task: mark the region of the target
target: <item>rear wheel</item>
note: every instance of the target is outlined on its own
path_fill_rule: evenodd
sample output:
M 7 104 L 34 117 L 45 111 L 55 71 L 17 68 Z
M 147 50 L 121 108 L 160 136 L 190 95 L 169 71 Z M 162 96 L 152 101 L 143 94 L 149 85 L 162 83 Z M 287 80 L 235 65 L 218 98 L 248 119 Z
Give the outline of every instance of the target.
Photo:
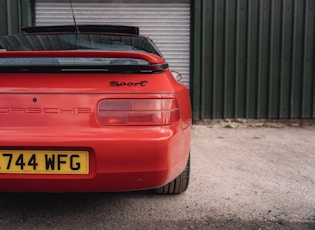
M 161 187 L 154 190 L 155 193 L 158 194 L 179 194 L 187 190 L 189 182 L 190 172 L 190 155 L 185 169 L 179 176 L 169 183 L 164 186 Z

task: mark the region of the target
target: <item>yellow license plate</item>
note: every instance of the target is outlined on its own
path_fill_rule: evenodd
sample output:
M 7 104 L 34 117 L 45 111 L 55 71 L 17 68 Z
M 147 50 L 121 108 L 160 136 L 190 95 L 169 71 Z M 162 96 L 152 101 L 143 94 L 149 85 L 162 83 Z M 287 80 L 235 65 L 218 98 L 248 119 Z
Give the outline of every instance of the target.
M 89 174 L 89 153 L 86 151 L 59 151 L 17 150 L 0 150 L 0 173 L 27 174 Z

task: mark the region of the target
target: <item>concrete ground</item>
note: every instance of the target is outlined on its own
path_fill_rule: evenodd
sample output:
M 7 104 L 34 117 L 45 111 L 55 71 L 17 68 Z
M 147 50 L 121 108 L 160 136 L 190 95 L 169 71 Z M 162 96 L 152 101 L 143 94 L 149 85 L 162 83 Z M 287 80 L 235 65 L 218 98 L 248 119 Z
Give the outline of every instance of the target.
M 201 216 L 207 216 L 211 215 L 223 218 L 239 219 L 247 221 L 257 220 L 266 221 L 315 222 L 315 128 L 311 126 L 302 127 L 298 126 L 293 127 L 274 125 L 265 123 L 259 127 L 250 125 L 238 125 L 229 122 L 225 124 L 193 126 L 192 153 L 192 178 L 190 190 L 187 195 L 199 197 L 196 208 L 193 212 Z

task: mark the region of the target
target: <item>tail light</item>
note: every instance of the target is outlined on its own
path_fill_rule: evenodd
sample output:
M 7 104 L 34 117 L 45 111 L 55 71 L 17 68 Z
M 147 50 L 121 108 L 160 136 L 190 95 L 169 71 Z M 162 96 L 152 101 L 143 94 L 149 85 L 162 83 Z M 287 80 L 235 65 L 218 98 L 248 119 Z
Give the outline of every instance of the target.
M 178 105 L 176 99 L 108 99 L 101 101 L 98 106 L 98 118 L 99 122 L 103 125 L 167 125 L 172 124 L 180 120 L 179 111 Z

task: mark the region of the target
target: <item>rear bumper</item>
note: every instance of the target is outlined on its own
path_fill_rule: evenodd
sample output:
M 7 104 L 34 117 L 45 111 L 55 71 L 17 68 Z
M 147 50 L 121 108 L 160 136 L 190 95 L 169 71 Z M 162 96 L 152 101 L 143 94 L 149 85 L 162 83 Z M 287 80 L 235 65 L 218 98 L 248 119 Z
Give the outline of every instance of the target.
M 85 130 L 71 130 L 73 131 L 36 129 L 37 130 L 0 130 L 0 148 L 5 149 L 38 150 L 87 150 L 89 153 L 89 174 L 85 175 L 62 175 L 48 174 L 43 175 L 33 174 L 0 174 L 0 191 L 5 192 L 80 192 L 125 191 L 139 190 L 155 188 L 162 186 L 174 179 L 184 170 L 188 159 L 190 142 L 191 128 L 184 129 L 177 126 L 164 126 L 162 127 L 110 127 L 105 129 Z

